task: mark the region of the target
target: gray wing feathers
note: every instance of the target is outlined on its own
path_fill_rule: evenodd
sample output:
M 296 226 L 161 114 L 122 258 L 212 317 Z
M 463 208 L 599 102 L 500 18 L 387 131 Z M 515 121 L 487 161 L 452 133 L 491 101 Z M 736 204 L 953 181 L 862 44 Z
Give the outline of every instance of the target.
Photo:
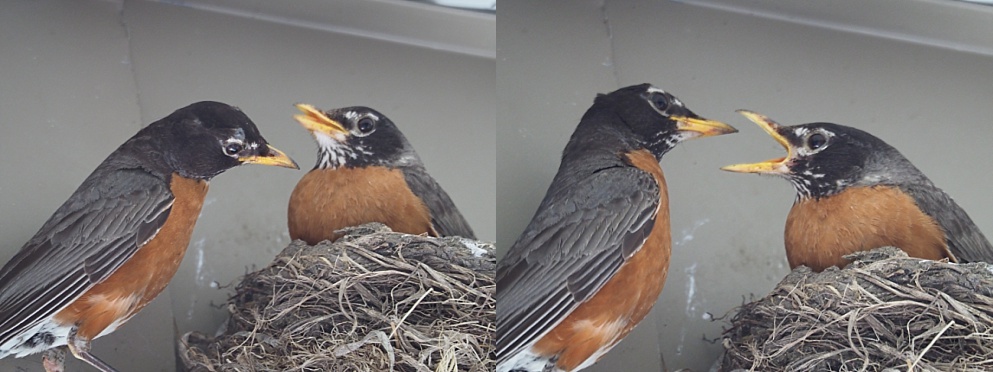
M 950 251 L 962 262 L 984 262 L 993 263 L 993 247 L 968 215 L 951 197 L 928 181 L 916 183 L 912 186 L 901 188 L 915 200 L 924 213 L 937 220 L 945 233 Z
M 498 363 L 538 340 L 578 306 L 596 293 L 642 245 L 652 228 L 659 201 L 659 188 L 651 176 L 635 168 L 618 167 L 601 171 L 570 185 L 553 186 L 524 233 L 499 263 L 497 277 L 497 347 Z
M 403 169 L 403 174 L 408 185 L 414 194 L 424 201 L 430 212 L 433 226 L 440 236 L 459 236 L 472 239 L 476 239 L 474 232 L 445 191 L 426 171 L 423 167 L 409 167 Z
M 140 171 L 118 171 L 99 177 L 91 176 L 53 215 L 38 232 L 0 271 L 0 344 L 52 315 L 76 299 L 87 290 L 110 275 L 136 252 L 138 248 L 153 237 L 163 225 L 172 205 L 173 197 L 164 181 Z M 125 188 L 120 187 L 122 177 L 126 177 Z

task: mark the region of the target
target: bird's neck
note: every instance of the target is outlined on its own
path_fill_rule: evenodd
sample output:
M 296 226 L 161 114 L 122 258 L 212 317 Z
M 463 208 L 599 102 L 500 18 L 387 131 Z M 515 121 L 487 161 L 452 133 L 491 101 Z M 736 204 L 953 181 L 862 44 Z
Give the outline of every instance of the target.
M 347 167 L 356 167 L 360 161 L 358 153 L 346 146 L 339 146 L 320 146 L 318 149 L 317 163 L 314 169 L 328 169 L 332 170 Z

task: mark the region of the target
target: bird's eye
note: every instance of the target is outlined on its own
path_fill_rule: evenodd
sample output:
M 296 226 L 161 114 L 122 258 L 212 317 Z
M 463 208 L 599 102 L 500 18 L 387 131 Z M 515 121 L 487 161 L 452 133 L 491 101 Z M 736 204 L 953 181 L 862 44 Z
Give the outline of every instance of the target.
M 818 149 L 822 147 L 826 144 L 827 140 L 826 136 L 820 133 L 814 133 L 807 138 L 807 145 L 810 149 L 814 150 Z
M 655 107 L 658 111 L 664 111 L 668 108 L 669 104 L 668 100 L 665 95 L 657 92 L 655 92 L 648 97 L 651 102 Z
M 226 155 L 230 156 L 234 156 L 241 152 L 244 146 L 240 143 L 234 142 L 232 142 L 225 145 L 224 145 L 223 149 Z
M 368 134 L 372 132 L 375 128 L 374 121 L 370 118 L 367 117 L 359 120 L 357 124 L 357 128 L 360 132 L 364 134 Z

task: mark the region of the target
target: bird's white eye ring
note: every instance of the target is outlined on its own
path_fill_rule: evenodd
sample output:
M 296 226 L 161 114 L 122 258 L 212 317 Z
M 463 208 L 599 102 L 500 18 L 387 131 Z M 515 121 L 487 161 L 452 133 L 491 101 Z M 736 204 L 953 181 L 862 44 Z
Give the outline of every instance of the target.
M 372 131 L 374 128 L 374 123 L 372 119 L 367 117 L 362 119 L 357 123 L 357 126 L 358 130 L 364 133 L 368 133 Z
M 647 98 L 657 110 L 664 113 L 669 106 L 669 102 L 665 95 L 661 93 L 657 92 L 652 92 Z
M 815 132 L 806 138 L 807 147 L 812 150 L 816 150 L 822 147 L 827 144 L 828 139 L 823 133 Z
M 223 150 L 225 154 L 229 156 L 236 157 L 244 148 L 243 143 L 236 141 L 231 141 L 223 145 Z
M 360 118 L 355 124 L 355 128 L 352 131 L 354 135 L 361 137 L 368 136 L 376 130 L 376 123 L 375 119 L 369 116 Z

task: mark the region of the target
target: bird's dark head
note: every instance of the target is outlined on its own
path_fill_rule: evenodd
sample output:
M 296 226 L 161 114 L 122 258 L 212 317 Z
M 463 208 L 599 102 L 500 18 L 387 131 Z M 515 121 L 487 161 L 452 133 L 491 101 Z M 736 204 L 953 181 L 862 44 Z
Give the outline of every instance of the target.
M 319 146 L 317 168 L 328 168 L 376 166 L 383 166 L 392 168 L 420 162 L 412 147 L 400 131 L 389 118 L 375 110 L 367 107 L 358 106 L 346 107 L 324 111 L 307 104 L 297 104 L 296 107 L 303 112 L 293 117 L 313 135 Z
M 721 168 L 726 171 L 775 175 L 788 179 L 796 190 L 798 199 L 818 198 L 835 194 L 851 186 L 872 186 L 882 184 L 900 184 L 904 179 L 916 177 L 920 174 L 896 149 L 871 134 L 855 128 L 831 123 L 812 123 L 789 126 L 783 126 L 763 115 L 745 110 L 737 111 L 760 126 L 788 152 L 787 156 L 756 163 L 731 165 Z
M 162 170 L 179 173 L 182 177 L 201 179 L 209 179 L 233 167 L 243 164 L 254 164 L 271 165 L 298 169 L 296 163 L 284 153 L 273 147 L 262 137 L 254 123 L 238 108 L 219 102 L 204 101 L 195 103 L 177 110 L 168 116 L 151 124 L 136 135 L 132 140 L 146 143 L 156 143 L 157 148 L 139 156 L 161 157 L 162 161 L 153 163 L 165 166 Z M 143 151 L 147 145 L 139 145 L 136 151 Z
M 736 129 L 724 123 L 702 118 L 685 106 L 683 102 L 673 95 L 647 83 L 623 88 L 608 94 L 598 96 L 590 112 L 602 110 L 613 110 L 622 123 L 622 129 L 631 131 L 638 142 L 659 158 L 679 143 L 689 139 L 735 133 Z

